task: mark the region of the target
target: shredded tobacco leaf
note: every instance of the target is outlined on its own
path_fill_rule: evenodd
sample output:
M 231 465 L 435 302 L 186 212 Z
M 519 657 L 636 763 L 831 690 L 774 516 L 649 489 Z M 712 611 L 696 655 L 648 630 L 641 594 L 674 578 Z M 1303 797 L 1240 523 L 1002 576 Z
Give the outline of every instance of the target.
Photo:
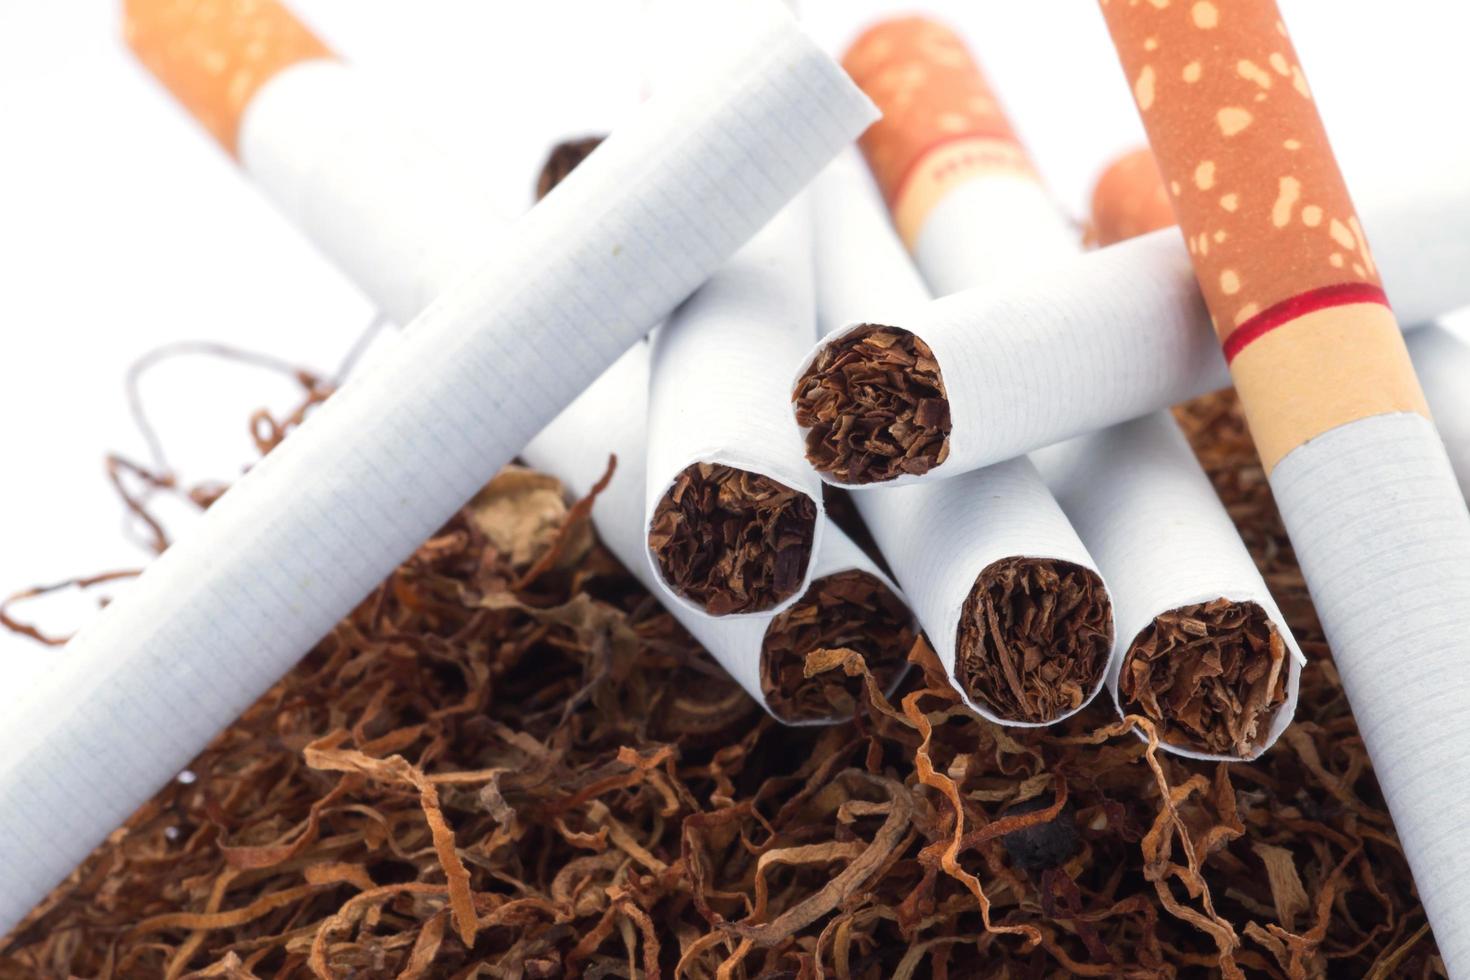
M 850 570 L 816 579 L 799 602 L 776 616 L 766 628 L 761 654 L 761 685 L 768 704 L 779 719 L 790 722 L 852 718 L 863 695 L 862 679 L 825 671 L 810 677 L 806 673 L 807 655 L 818 650 L 850 650 L 863 657 L 882 691 L 888 691 L 906 665 L 904 657 L 916 638 L 913 616 L 906 604 L 879 579 L 864 571 Z
M 944 462 L 949 453 L 950 411 L 939 367 L 928 344 L 911 332 L 888 326 L 867 325 L 825 346 L 799 379 L 792 396 L 798 424 L 805 429 L 806 456 L 816 469 L 850 485 L 889 481 L 905 474 L 920 475 Z
M 590 135 L 585 137 L 563 141 L 553 147 L 538 176 L 535 195 L 538 200 L 547 194 L 568 175 L 607 138 L 603 135 Z
M 1094 690 L 1106 670 L 1112 643 L 1111 603 L 1100 577 L 1095 572 L 1064 561 L 1030 558 L 1011 558 L 993 563 L 982 571 L 962 608 L 956 643 L 956 682 L 974 700 L 1008 721 L 1048 722 L 1078 708 Z
M 1446 976 L 1366 753 L 1233 394 L 1184 405 L 1178 415 L 1310 661 L 1302 674 L 1298 721 L 1255 763 L 1202 763 L 1159 753 L 1160 726 L 1096 703 L 1050 729 L 1001 729 L 966 711 L 929 647 L 901 633 L 811 651 L 802 677 L 840 677 L 844 692 L 861 689 L 852 723 L 814 728 L 782 728 L 763 713 L 598 543 L 587 521 L 596 500 L 567 505 L 546 477 L 509 467 L 114 834 L 0 943 L 0 980 L 153 978 L 678 978 L 1150 977 L 1425 978 Z M 258 412 L 251 430 L 267 453 L 328 394 L 306 377 L 303 408 L 282 420 Z M 916 666 L 891 697 L 873 667 L 905 656 Z M 162 488 L 208 507 L 221 489 L 186 492 L 164 479 Z M 13 605 L 5 625 L 26 629 Z
M 767 476 L 727 465 L 699 462 L 687 467 L 678 475 L 656 505 L 648 534 L 648 545 L 662 577 L 672 590 L 716 616 L 763 611 L 775 607 L 801 591 L 811 558 L 818 510 L 812 498 Z
M 1288 651 L 1282 637 L 1260 605 L 1219 599 L 1174 610 L 1157 617 L 1132 643 L 1125 654 L 1119 679 L 1119 697 L 1126 710 L 1137 711 L 1155 722 L 1161 740 L 1201 751 L 1247 757 L 1259 748 L 1269 731 L 1272 720 L 1287 698 Z

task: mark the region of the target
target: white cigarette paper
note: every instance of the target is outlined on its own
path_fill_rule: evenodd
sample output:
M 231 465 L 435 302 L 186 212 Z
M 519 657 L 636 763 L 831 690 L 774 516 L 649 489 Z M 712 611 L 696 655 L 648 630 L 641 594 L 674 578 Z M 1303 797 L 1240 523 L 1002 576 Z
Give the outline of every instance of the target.
M 1249 755 L 1213 753 L 1164 741 L 1163 749 L 1195 759 L 1231 761 L 1258 758 L 1292 722 L 1305 658 L 1251 556 L 1179 428 L 1167 412 L 1154 414 L 1036 452 L 1032 458 L 1107 577 L 1115 606 L 1116 642 L 1107 682 L 1115 704 L 1120 705 L 1118 686 L 1125 653 L 1155 618 L 1170 611 L 1219 599 L 1260 606 L 1290 652 L 1281 669 L 1286 672 L 1286 701 L 1275 710 Z
M 807 347 L 816 327 L 809 210 L 803 197 L 786 208 L 691 297 L 653 337 L 652 376 L 649 400 L 646 523 L 652 536 L 658 525 L 658 508 L 686 469 L 698 463 L 718 464 L 766 477 L 804 495 L 814 519 L 809 554 L 818 553 L 825 525 L 820 478 L 804 460 L 801 438 L 791 423 L 785 370 L 771 367 L 793 364 Z M 658 588 L 668 599 L 698 613 L 715 611 L 675 589 L 650 544 L 646 557 L 658 580 Z M 730 615 L 780 611 L 795 603 L 812 579 L 813 567 L 810 561 L 783 597 Z M 706 527 L 706 539 L 721 540 L 721 528 Z
M 7 930 L 101 840 L 284 672 L 600 373 L 726 260 L 874 117 L 871 105 L 778 6 L 754 6 L 742 32 L 722 31 L 706 77 L 651 99 L 636 118 L 513 229 L 507 246 L 437 298 L 413 324 L 394 356 L 353 377 L 305 426 L 247 474 L 58 657 L 56 664 L 0 724 L 7 755 L 0 763 L 0 882 L 0 931 Z
M 557 477 L 574 496 L 585 496 L 604 474 L 608 452 L 617 455 L 616 472 L 592 508 L 592 520 L 603 543 L 649 591 L 661 596 L 656 577 L 646 558 L 644 470 L 648 440 L 645 426 L 650 378 L 650 352 L 647 344 L 637 344 L 525 447 L 521 455 L 530 466 Z M 714 618 L 662 595 L 664 604 L 695 638 L 769 714 L 789 724 L 806 725 L 826 724 L 838 719 L 785 719 L 774 712 L 764 693 L 760 673 L 763 642 L 776 613 Z M 814 579 L 819 579 L 846 571 L 865 571 L 900 596 L 898 588 L 839 528 L 831 527 L 812 562 Z M 896 685 L 906 670 L 899 668 L 891 684 Z
M 1470 499 L 1470 344 L 1437 324 L 1431 324 L 1409 332 L 1407 342 L 1412 360 L 1463 495 Z
M 1470 521 L 1433 423 L 1419 414 L 1399 413 L 1373 416 L 1334 428 L 1304 443 L 1280 460 L 1270 476 L 1271 488 L 1283 518 L 1406 856 L 1451 976 L 1470 965 L 1470 921 L 1465 902 L 1465 883 L 1470 880 L 1470 850 L 1462 846 L 1470 800 L 1465 733 L 1470 730 L 1470 671 L 1467 667 L 1467 639 L 1470 635 Z
M 952 424 L 948 458 L 922 475 L 906 474 L 886 485 L 940 480 L 1148 413 L 1230 385 L 1230 377 L 1193 274 L 1189 253 L 1177 228 L 1169 228 L 1062 261 L 1033 273 L 948 296 L 912 311 L 895 325 L 914 333 L 932 348 L 945 384 Z M 1466 161 L 1440 161 L 1433 171 L 1401 175 L 1391 192 L 1363 192 L 1361 213 L 1386 290 L 1401 323 L 1413 325 L 1470 303 L 1470 182 L 1465 181 Z
M 1099 569 L 1029 460 L 1018 458 L 950 480 L 896 487 L 889 485 L 856 491 L 854 501 L 898 579 L 954 685 L 971 709 L 995 723 L 1028 727 L 1054 723 L 1080 710 L 1101 688 L 1106 674 L 1101 668 L 1080 704 L 1041 724 L 1004 717 L 969 696 L 956 674 L 958 638 L 964 606 L 983 571 L 996 562 L 1019 557 L 1048 559 L 1073 564 L 1097 575 Z M 886 211 L 854 150 L 841 156 L 818 179 L 812 191 L 816 210 L 818 309 L 823 326 L 860 323 L 902 324 L 911 311 L 926 304 L 928 292 L 889 222 Z M 1102 660 L 1114 641 L 1110 620 Z

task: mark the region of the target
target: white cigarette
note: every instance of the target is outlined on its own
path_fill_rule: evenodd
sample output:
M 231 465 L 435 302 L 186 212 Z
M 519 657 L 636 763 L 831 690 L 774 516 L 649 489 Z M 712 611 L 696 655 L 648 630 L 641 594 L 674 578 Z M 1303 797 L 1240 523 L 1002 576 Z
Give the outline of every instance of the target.
M 825 526 L 820 479 L 804 459 L 801 441 L 789 418 L 785 370 L 771 368 L 796 362 L 815 331 L 810 219 L 805 200 L 798 198 L 761 231 L 684 304 L 654 336 L 648 427 L 647 514 L 647 559 L 670 600 L 707 615 L 755 614 L 786 609 L 807 589 Z
M 1273 744 L 1293 718 L 1304 658 L 1290 629 L 1214 489 L 1173 419 L 1166 412 L 1154 414 L 1036 452 L 1033 459 L 1109 581 L 1118 635 L 1107 683 L 1121 714 L 1142 713 L 1157 723 L 1162 746 L 1173 753 L 1205 760 L 1255 759 Z M 1127 669 L 1152 682 L 1138 697 L 1119 697 L 1120 674 Z M 1200 658 L 1213 655 L 1220 660 L 1220 675 L 1203 670 L 1193 686 L 1186 676 Z M 1199 709 L 1198 717 L 1182 718 L 1184 708 Z M 1173 704 L 1158 688 L 1182 700 Z M 1169 678 L 1182 679 L 1171 692 Z
M 759 5 L 741 33 L 721 33 L 706 77 L 653 98 L 570 179 L 511 229 L 511 243 L 439 296 L 411 327 L 394 356 L 353 377 L 307 424 L 243 478 L 64 651 L 15 712 L 0 720 L 0 807 L 7 832 L 0 839 L 0 930 L 7 929 L 90 850 L 273 682 L 615 359 L 693 290 L 797 193 L 817 170 L 872 119 L 872 106 L 777 5 Z M 184 44 L 172 52 L 209 58 L 208 47 Z M 170 15 L 198 8 L 170 3 Z
M 897 324 L 931 348 L 945 389 L 950 429 L 939 463 L 902 472 L 891 483 L 943 479 L 1230 386 L 1230 378 L 1193 274 L 1189 253 L 1178 230 L 1171 227 L 1000 282 L 948 296 L 911 311 Z M 1438 160 L 1432 169 L 1402 174 L 1390 192 L 1363 191 L 1361 212 L 1387 292 L 1402 323 L 1414 325 L 1470 303 L 1470 183 L 1464 180 L 1467 162 Z M 839 486 L 855 486 L 840 462 L 823 469 L 823 478 Z M 821 340 L 808 362 L 844 336 L 836 333 Z M 931 457 L 941 455 L 937 440 Z
M 815 647 L 791 648 L 795 621 L 821 621 L 817 629 L 866 654 L 875 677 L 890 690 L 906 671 L 907 637 L 912 639 L 912 621 L 894 583 L 839 529 L 832 527 L 812 561 L 813 584 L 788 613 L 714 618 L 665 596 L 664 605 L 761 706 L 780 721 L 797 725 L 825 724 L 845 719 L 852 711 L 846 704 L 833 705 L 815 696 L 820 688 L 777 690 L 769 684 L 782 665 L 773 661 L 782 654 L 798 658 Z M 646 418 L 650 377 L 649 345 L 638 343 L 529 444 L 521 454 L 528 464 L 561 480 L 573 495 L 586 495 L 605 470 L 608 452 L 617 455 L 616 471 L 591 511 L 601 542 L 651 591 L 660 595 L 656 576 L 646 557 L 644 469 L 647 446 Z M 874 607 L 868 611 L 842 604 L 840 580 L 836 592 L 825 586 L 833 576 L 863 578 L 873 591 Z
M 949 480 L 902 487 L 869 488 L 853 495 L 855 503 L 910 600 L 941 661 L 969 707 L 993 722 L 1033 727 L 1059 721 L 1081 709 L 1102 688 L 1114 633 L 1107 589 L 1092 558 L 1030 462 L 1022 457 Z M 891 323 L 927 300 L 927 291 L 889 223 L 885 210 L 854 151 L 833 162 L 815 184 L 818 308 L 823 323 Z M 1022 608 L 1041 609 L 1047 602 L 1020 600 L 1019 588 L 1039 584 L 1068 614 L 1035 617 L 1044 634 L 1020 628 Z M 1026 653 L 1042 661 L 1033 672 L 1016 668 Z M 1012 603 L 1018 615 L 1005 616 Z
M 1437 324 L 1430 324 L 1410 332 L 1407 337 L 1409 352 L 1440 435 L 1443 440 L 1463 495 L 1470 499 L 1470 344 Z

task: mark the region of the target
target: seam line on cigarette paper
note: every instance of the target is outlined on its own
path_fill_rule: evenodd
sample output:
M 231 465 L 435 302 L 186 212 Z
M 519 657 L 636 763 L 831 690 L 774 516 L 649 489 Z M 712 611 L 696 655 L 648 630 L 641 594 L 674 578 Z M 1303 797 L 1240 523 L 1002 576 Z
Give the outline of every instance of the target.
M 1250 344 L 1261 337 L 1307 314 L 1338 306 L 1372 302 L 1389 308 L 1387 296 L 1380 287 L 1366 283 L 1351 281 L 1316 288 L 1287 298 L 1248 319 L 1229 334 L 1221 344 L 1227 363 L 1232 363 L 1237 355 Z

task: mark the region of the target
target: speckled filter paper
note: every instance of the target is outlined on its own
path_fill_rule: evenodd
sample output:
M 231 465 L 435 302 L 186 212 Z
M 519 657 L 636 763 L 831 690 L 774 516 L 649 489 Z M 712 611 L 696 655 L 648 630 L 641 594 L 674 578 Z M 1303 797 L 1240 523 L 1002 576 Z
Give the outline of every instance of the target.
M 472 172 L 458 163 L 385 85 L 360 69 L 335 60 L 316 59 L 289 66 L 262 86 L 243 112 L 238 139 L 240 164 L 277 206 L 327 254 L 396 323 L 405 324 L 454 280 L 468 257 L 483 253 L 509 222 L 491 202 L 490 189 L 501 175 Z
M 761 686 L 760 658 L 765 631 L 777 613 L 712 618 L 662 593 L 646 557 L 644 470 L 647 441 L 645 422 L 650 381 L 650 345 L 637 344 L 525 447 L 521 455 L 530 466 L 557 477 L 575 497 L 587 494 L 605 472 L 608 452 L 617 455 L 617 470 L 593 507 L 592 519 L 601 540 L 643 585 L 660 598 L 675 617 L 765 710 L 770 711 Z M 900 595 L 898 588 L 837 526 L 829 528 L 812 562 L 816 579 L 848 570 L 866 571 Z M 800 721 L 800 725 L 824 724 L 820 721 Z
M 1114 609 L 1115 641 L 1107 679 L 1116 703 L 1118 669 L 1131 642 L 1158 616 L 1189 605 L 1223 598 L 1260 602 L 1294 654 L 1289 676 L 1289 696 L 1294 705 L 1302 658 L 1255 565 L 1192 451 L 1166 411 L 1037 452 L 1032 459 L 1107 580 Z M 953 115 L 973 114 L 972 129 L 1024 161 L 1024 151 L 964 42 L 942 25 L 919 17 L 881 22 L 868 30 L 844 58 L 844 65 L 885 114 L 860 142 L 880 187 L 890 159 L 899 158 L 904 179 L 888 197 L 895 224 L 902 227 L 909 188 L 952 144 L 932 134 L 954 131 Z M 919 270 L 939 293 L 960 292 L 1079 253 L 1078 233 L 1063 217 L 1033 170 L 1009 165 L 998 150 L 965 166 L 939 165 L 942 185 L 922 189 L 928 213 L 909 246 Z M 1263 750 L 1290 722 L 1292 704 L 1277 712 Z M 1237 759 L 1166 746 L 1167 750 L 1202 758 Z M 916 147 L 917 161 L 901 160 L 903 147 Z M 942 127 L 930 118 L 951 120 Z
M 896 487 L 890 484 L 857 490 L 852 498 L 908 598 L 946 670 L 954 677 L 957 635 L 963 606 L 979 575 L 989 564 L 1011 557 L 1052 558 L 1097 571 L 1097 566 L 1028 458 L 1018 458 L 951 479 Z M 882 202 L 856 153 L 842 154 L 818 179 L 812 191 L 815 216 L 819 321 L 838 332 L 860 323 L 902 324 L 908 312 L 925 304 L 928 292 L 889 221 Z M 956 683 L 969 708 L 999 724 L 1036 726 L 1000 717 L 967 697 Z M 1102 688 L 1102 676 L 1083 704 Z
M 874 117 L 870 104 L 778 5 L 749 5 L 745 31 L 688 39 L 693 45 L 713 42 L 708 75 L 652 99 L 583 166 L 509 231 L 510 246 L 481 261 L 414 321 L 394 355 L 351 379 L 307 424 L 241 480 L 56 658 L 56 665 L 0 724 L 6 754 L 0 767 L 0 931 L 9 928 L 103 838 L 275 680 L 600 373 L 736 251 Z
M 805 461 L 801 439 L 791 420 L 785 367 L 800 358 L 816 328 L 810 212 L 804 195 L 783 210 L 675 312 L 653 337 L 651 388 L 649 397 L 646 523 L 651 526 L 657 505 L 682 471 L 698 462 L 719 463 L 763 475 L 807 495 L 815 505 L 817 518 L 811 553 L 817 553 L 827 523 L 822 506 L 821 479 Z M 650 551 L 644 548 L 664 599 L 705 615 L 705 609 L 670 588 Z M 810 563 L 800 589 L 765 612 L 778 612 L 795 603 L 811 580 Z
M 1139 634 L 1164 612 L 1221 598 L 1260 605 L 1279 632 L 1291 654 L 1287 678 L 1287 701 L 1276 712 L 1252 759 L 1269 747 L 1293 719 L 1304 656 L 1230 518 L 1176 423 L 1167 413 L 1157 413 L 1035 452 L 1031 457 L 1108 579 L 1114 605 L 1116 641 L 1107 681 L 1116 705 L 1123 655 Z M 1239 756 L 1214 754 L 1167 744 L 1166 750 L 1197 759 L 1239 760 Z
M 910 314 L 902 325 L 930 344 L 945 380 L 953 424 L 950 457 L 921 477 L 905 474 L 894 483 L 940 480 L 1227 387 L 1231 380 L 1194 277 L 1185 240 L 1176 229 L 1164 229 L 1139 238 L 1057 262 L 1037 271 L 942 298 Z M 1384 192 L 1365 192 L 1362 214 L 1385 287 L 1404 324 L 1415 325 L 1470 303 L 1470 181 L 1464 180 L 1470 161 L 1405 159 L 1400 182 Z
M 1350 196 L 1332 154 L 1305 76 L 1273 0 L 1198 1 L 1165 9 L 1114 2 L 1103 2 L 1104 15 L 1166 183 L 1171 191 L 1195 270 L 1270 481 L 1450 976 L 1470 976 L 1470 852 L 1463 840 L 1470 810 L 1470 516 L 1420 390 Z

